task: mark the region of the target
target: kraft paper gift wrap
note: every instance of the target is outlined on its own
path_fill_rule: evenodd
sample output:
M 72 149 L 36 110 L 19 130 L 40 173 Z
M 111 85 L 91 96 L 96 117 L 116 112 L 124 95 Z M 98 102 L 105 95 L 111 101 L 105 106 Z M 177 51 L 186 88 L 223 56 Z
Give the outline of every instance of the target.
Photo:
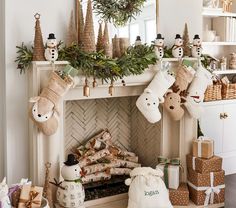
M 194 157 L 198 157 L 208 159 L 212 157 L 213 157 L 214 153 L 214 141 L 212 139 L 205 137 L 199 137 L 198 139 L 194 139 L 193 142 L 193 155 Z
M 172 204 L 172 205 L 177 206 L 188 206 L 189 202 L 189 192 L 188 187 L 186 183 L 181 183 L 178 189 L 177 190 L 171 189 L 169 189 L 169 194 L 170 200 Z
M 188 183 L 190 195 L 190 199 L 197 205 L 201 205 L 207 206 L 210 204 L 214 204 L 223 203 L 225 200 L 225 190 L 224 177 L 225 173 L 222 169 L 222 171 L 207 173 L 201 174 L 196 172 L 196 171 L 189 169 L 188 172 Z
M 43 189 L 42 187 L 33 186 L 29 185 L 23 185 L 20 197 L 18 208 L 40 208 L 41 206 L 42 197 Z
M 186 158 L 187 160 L 187 165 L 188 169 L 192 169 L 199 173 L 207 173 L 221 171 L 222 169 L 222 158 L 217 156 L 213 156 L 212 158 L 208 159 L 193 157 L 193 156 L 189 154 Z

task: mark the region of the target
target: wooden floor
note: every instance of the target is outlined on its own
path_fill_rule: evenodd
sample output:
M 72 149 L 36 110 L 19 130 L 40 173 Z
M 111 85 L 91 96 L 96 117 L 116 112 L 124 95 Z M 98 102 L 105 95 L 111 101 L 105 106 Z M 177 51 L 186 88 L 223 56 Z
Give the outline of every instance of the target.
M 225 208 L 236 208 L 236 173 L 235 175 L 227 176 L 226 177 L 226 182 L 225 180 L 226 186 L 226 197 Z

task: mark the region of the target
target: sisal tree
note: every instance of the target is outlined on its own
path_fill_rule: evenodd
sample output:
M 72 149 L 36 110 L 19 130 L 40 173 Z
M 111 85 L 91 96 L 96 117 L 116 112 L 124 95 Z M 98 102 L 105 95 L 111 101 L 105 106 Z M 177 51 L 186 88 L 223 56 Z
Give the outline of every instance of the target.
M 75 22 L 74 13 L 72 10 L 71 13 L 69 25 L 68 30 L 66 44 L 68 48 L 70 46 L 77 43 L 77 34 L 75 26 Z
M 105 24 L 103 36 L 103 40 L 104 54 L 109 57 L 112 57 L 112 49 L 109 39 L 108 25 L 106 22 Z
M 45 51 L 43 40 L 40 24 L 40 14 L 36 13 L 34 17 L 35 17 L 36 22 L 35 23 L 35 33 L 34 42 L 33 57 L 33 61 L 45 61 L 44 53 Z
M 88 0 L 87 9 L 86 18 L 85 23 L 84 30 L 82 38 L 82 47 L 83 51 L 90 53 L 96 51 L 95 36 L 94 30 L 93 19 L 92 4 L 91 0 Z
M 78 40 L 78 44 L 81 45 L 82 41 L 82 38 L 84 30 L 84 21 L 83 10 L 80 0 L 76 0 L 76 7 L 77 11 L 76 13 L 76 17 L 77 23 L 76 21 L 77 27 L 76 26 L 77 30 L 77 32 L 78 38 L 77 36 Z
M 116 34 L 112 40 L 112 52 L 113 58 L 117 58 L 121 57 L 120 42 L 119 38 L 117 36 Z
M 99 29 L 98 33 L 97 42 L 96 48 L 97 52 L 103 51 L 104 49 L 103 40 L 103 36 L 102 23 L 99 23 Z
M 186 22 L 185 25 L 185 26 L 183 34 L 183 42 L 184 56 L 186 56 L 190 57 L 191 55 L 190 41 L 189 39 L 188 26 Z

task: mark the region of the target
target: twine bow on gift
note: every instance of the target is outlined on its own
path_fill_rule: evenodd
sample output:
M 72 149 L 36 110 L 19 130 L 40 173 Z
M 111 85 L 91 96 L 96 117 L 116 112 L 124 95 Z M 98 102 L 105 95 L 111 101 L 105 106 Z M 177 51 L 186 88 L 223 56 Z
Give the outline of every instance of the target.
M 168 172 L 168 167 L 169 165 L 178 166 L 183 170 L 183 166 L 182 168 L 181 162 L 179 158 L 173 158 L 171 159 L 163 157 L 158 157 L 158 164 L 160 165 L 164 165 L 164 181 L 166 185 L 167 188 L 169 188 Z
M 30 191 L 30 198 L 28 200 L 24 199 L 21 199 L 20 198 L 19 203 L 24 203 L 25 207 L 28 208 L 32 208 L 32 206 L 33 204 L 38 205 L 40 205 L 41 202 L 40 201 L 36 201 L 35 199 L 39 194 L 38 192 L 34 191 Z
M 218 198 L 218 202 L 220 202 L 219 198 L 219 194 L 221 191 L 221 189 L 225 188 L 225 184 L 219 185 L 214 187 L 214 174 L 212 171 L 210 174 L 210 187 L 198 187 L 193 184 L 192 183 L 188 181 L 188 185 L 197 191 L 205 191 L 206 197 L 204 203 L 204 207 L 208 206 L 209 204 L 213 204 L 214 202 L 214 194 L 216 194 Z
M 207 206 L 209 203 L 209 201 L 211 205 L 212 204 L 214 203 L 214 194 L 216 193 L 218 197 L 218 202 L 219 200 L 219 194 L 221 190 L 220 190 L 219 186 L 214 187 L 214 174 L 212 171 L 210 174 L 210 179 L 211 187 L 210 187 L 205 191 L 206 197 L 204 204 L 204 206 Z

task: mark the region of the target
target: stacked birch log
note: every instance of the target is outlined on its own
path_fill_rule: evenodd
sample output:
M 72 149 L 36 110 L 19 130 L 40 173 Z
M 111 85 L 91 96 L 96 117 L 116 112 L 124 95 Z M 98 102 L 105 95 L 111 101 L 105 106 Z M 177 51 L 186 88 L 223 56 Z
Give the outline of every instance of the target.
M 84 145 L 82 145 L 75 150 L 74 152 L 78 157 L 79 164 L 82 169 L 82 176 L 83 174 L 82 180 L 83 184 L 86 184 L 108 180 L 109 180 L 114 176 L 129 175 L 132 169 L 142 166 L 138 162 L 138 158 L 135 153 L 124 150 L 116 146 L 112 142 L 112 136 L 108 130 L 104 130 L 92 138 Z

